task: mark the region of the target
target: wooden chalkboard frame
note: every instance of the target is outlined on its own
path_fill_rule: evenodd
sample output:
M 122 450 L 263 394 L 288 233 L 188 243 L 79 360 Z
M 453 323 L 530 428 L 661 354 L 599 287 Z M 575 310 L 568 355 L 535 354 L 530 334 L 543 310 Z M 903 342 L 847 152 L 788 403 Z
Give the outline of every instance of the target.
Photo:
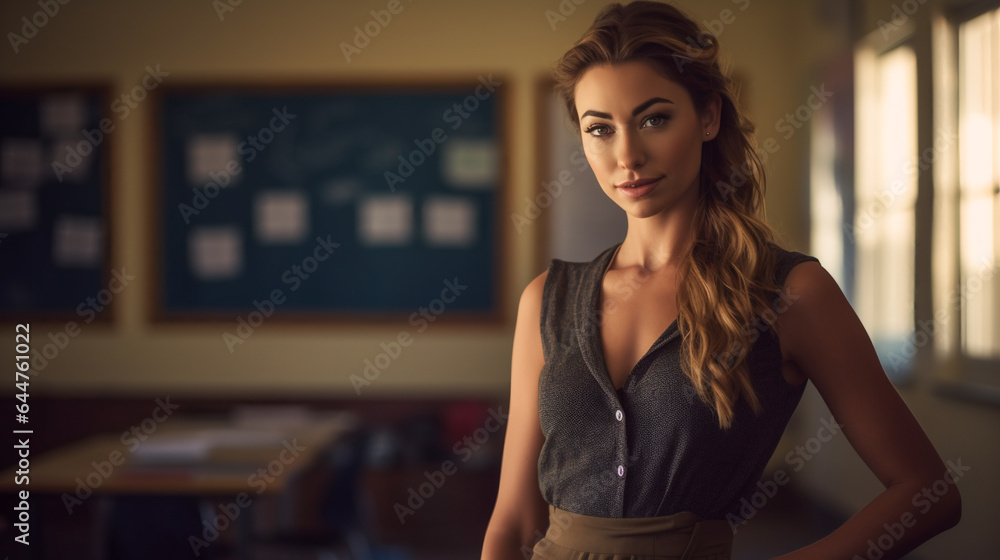
M 53 81 L 45 80 L 3 84 L 0 88 L 0 99 L 21 98 L 30 99 L 37 103 L 44 97 L 60 94 L 82 94 L 96 99 L 99 107 L 96 119 L 99 127 L 103 119 L 107 119 L 115 126 L 111 132 L 105 133 L 93 149 L 99 152 L 96 156 L 102 171 L 99 181 L 101 240 L 102 257 L 98 272 L 100 280 L 97 292 L 88 295 L 97 298 L 100 292 L 106 290 L 114 276 L 113 271 L 122 265 L 114 249 L 114 218 L 112 213 L 113 179 L 114 175 L 112 154 L 116 151 L 119 123 L 111 113 L 111 104 L 114 94 L 111 79 L 91 79 L 93 80 Z M 80 304 L 86 304 L 86 300 L 78 301 L 76 308 L 56 311 L 32 309 L 0 309 L 0 323 L 32 322 L 70 329 L 70 323 L 75 323 L 79 327 L 94 324 L 106 327 L 114 323 L 120 298 L 114 295 L 108 303 L 102 305 L 99 313 L 93 307 L 87 307 L 88 313 L 79 313 Z M 9 242 L 10 238 L 5 236 L 0 242 Z M 0 259 L 5 258 L 0 247 Z
M 165 98 L 173 94 L 226 92 L 238 94 L 289 94 L 398 93 L 402 95 L 425 93 L 470 93 L 487 75 L 500 84 L 494 93 L 494 138 L 498 152 L 498 173 L 492 211 L 492 248 L 493 285 L 491 309 L 472 311 L 454 310 L 440 314 L 434 324 L 494 327 L 507 322 L 506 297 L 509 274 L 505 220 L 510 208 L 509 169 L 510 151 L 509 134 L 509 101 L 511 80 L 499 73 L 484 72 L 473 76 L 446 75 L 338 80 L 320 80 L 304 78 L 292 78 L 276 80 L 236 79 L 203 81 L 191 79 L 171 80 L 150 93 L 151 118 L 149 150 L 150 193 L 147 210 L 147 236 L 149 251 L 148 320 L 158 325 L 211 324 L 232 326 L 240 315 L 244 317 L 254 309 L 248 306 L 244 311 L 222 310 L 171 310 L 163 305 L 165 263 L 161 250 L 165 236 L 161 205 L 164 199 L 163 151 L 164 141 L 163 105 Z M 290 310 L 275 314 L 267 319 L 268 323 L 288 325 L 383 325 L 405 321 L 413 310 L 404 312 L 355 312 L 335 310 L 300 311 Z

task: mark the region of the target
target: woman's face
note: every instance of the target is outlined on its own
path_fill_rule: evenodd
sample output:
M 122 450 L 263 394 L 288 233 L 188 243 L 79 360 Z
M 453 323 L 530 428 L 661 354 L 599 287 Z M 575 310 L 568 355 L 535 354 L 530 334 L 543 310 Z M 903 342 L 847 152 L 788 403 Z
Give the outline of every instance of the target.
M 718 98 L 709 103 L 702 116 L 698 114 L 689 95 L 683 86 L 658 74 L 648 62 L 631 61 L 616 65 L 605 64 L 588 69 L 577 83 L 574 93 L 580 119 L 583 147 L 589 163 L 605 193 L 631 216 L 643 218 L 677 207 L 689 208 L 696 202 L 702 143 L 714 138 L 718 129 Z M 638 187 L 624 187 L 623 182 L 654 180 Z

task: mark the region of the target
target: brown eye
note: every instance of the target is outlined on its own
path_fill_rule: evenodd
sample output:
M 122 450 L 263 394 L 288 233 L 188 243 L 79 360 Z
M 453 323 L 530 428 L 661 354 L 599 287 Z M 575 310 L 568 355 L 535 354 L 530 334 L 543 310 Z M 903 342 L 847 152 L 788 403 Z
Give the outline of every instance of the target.
M 666 115 L 662 114 L 654 114 L 647 117 L 644 122 L 649 123 L 651 121 L 655 121 L 649 125 L 654 127 L 661 126 L 669 121 L 670 117 Z
M 593 125 L 584 131 L 589 134 L 593 131 L 606 129 L 609 128 L 605 125 Z M 605 133 L 591 134 L 592 136 L 599 137 L 606 136 L 608 132 L 603 132 Z

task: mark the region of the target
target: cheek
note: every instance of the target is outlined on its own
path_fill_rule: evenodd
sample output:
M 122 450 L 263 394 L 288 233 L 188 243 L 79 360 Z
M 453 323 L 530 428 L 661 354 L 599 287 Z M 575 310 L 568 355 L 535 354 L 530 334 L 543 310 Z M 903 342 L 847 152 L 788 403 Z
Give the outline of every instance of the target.
M 691 141 L 686 135 L 672 134 L 662 134 L 651 137 L 651 151 L 660 154 L 661 157 L 669 159 L 689 155 L 691 151 Z
M 662 162 L 673 167 L 696 168 L 700 167 L 701 149 L 702 145 L 700 141 L 692 141 L 689 137 L 665 136 L 656 140 L 656 145 L 651 147 L 653 153 L 657 153 Z
M 609 165 L 608 152 L 602 143 L 594 141 L 589 142 L 585 141 L 583 146 L 585 156 L 592 170 L 596 172 L 599 176 L 603 172 L 607 171 Z

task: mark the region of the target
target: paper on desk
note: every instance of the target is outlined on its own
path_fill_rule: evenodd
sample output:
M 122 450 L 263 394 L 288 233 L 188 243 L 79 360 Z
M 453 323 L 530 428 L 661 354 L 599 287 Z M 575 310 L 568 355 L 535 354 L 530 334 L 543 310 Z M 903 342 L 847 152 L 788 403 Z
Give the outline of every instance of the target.
M 289 434 L 285 431 L 277 428 L 263 429 L 258 427 L 246 428 L 233 426 L 235 427 L 217 428 L 206 431 L 206 436 L 213 442 L 216 447 L 225 447 L 229 448 L 242 447 L 253 447 L 279 445 Z
M 255 229 L 257 237 L 263 243 L 272 244 L 301 242 L 308 233 L 308 203 L 303 193 L 296 191 L 274 191 L 263 193 L 257 196 L 255 203 Z
M 140 463 L 159 463 L 192 462 L 207 459 L 214 443 L 208 438 L 196 436 L 192 437 L 187 434 L 177 434 L 172 437 L 168 435 L 154 435 L 139 443 L 132 453 L 133 461 Z
M 476 209 L 473 201 L 465 197 L 456 197 L 434 196 L 426 199 L 423 206 L 423 215 L 424 235 L 429 245 L 452 246 L 467 246 L 474 242 L 476 234 Z
M 44 167 L 43 162 L 43 149 L 40 141 L 32 138 L 7 137 L 0 140 L 0 183 L 5 186 L 26 187 L 35 187 L 40 181 Z
M 86 125 L 88 111 L 84 97 L 77 94 L 59 94 L 45 97 L 41 101 L 39 114 L 40 122 L 40 129 L 48 135 L 59 138 L 71 138 L 79 135 Z
M 413 236 L 413 203 L 409 196 L 403 195 L 383 195 L 367 197 L 359 202 L 358 233 L 362 243 L 370 245 L 400 245 L 409 243 Z
M 223 226 L 221 227 L 202 227 L 193 229 L 190 234 L 189 241 L 189 260 L 192 271 L 199 278 L 205 280 L 221 280 L 235 277 L 241 273 L 243 265 L 242 233 L 235 227 Z
M 237 151 L 238 147 L 238 142 L 236 137 L 229 135 L 196 135 L 189 140 L 187 146 L 187 174 L 189 182 L 196 186 L 201 186 L 211 181 L 222 187 L 232 186 L 238 183 L 241 173 L 230 173 L 227 169 L 231 162 L 240 163 Z
M 178 463 L 202 461 L 208 459 L 213 450 L 222 449 L 272 447 L 280 446 L 286 436 L 282 431 L 226 427 L 222 428 L 207 428 L 154 434 L 138 444 L 132 453 L 133 459 L 136 463 Z
M 93 216 L 84 216 L 62 215 L 55 218 L 53 237 L 53 261 L 56 266 L 69 267 L 96 267 L 100 265 L 102 253 L 101 248 L 102 235 L 100 219 Z
M 0 232 L 9 233 L 23 231 L 30 231 L 36 227 L 37 219 L 37 197 L 35 192 L 21 189 L 0 189 Z

